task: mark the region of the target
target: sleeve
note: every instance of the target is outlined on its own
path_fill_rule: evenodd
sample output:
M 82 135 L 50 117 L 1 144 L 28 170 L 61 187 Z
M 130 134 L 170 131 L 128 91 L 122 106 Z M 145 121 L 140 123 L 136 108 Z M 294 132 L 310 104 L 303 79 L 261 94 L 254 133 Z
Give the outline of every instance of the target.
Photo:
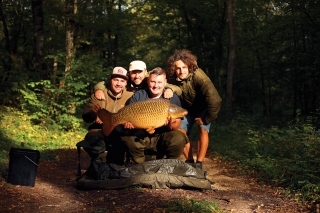
M 91 95 L 89 103 L 86 105 L 84 111 L 82 115 L 83 120 L 87 123 L 90 123 L 95 121 L 97 116 L 97 114 L 93 109 L 92 110 L 93 106 L 98 105 L 102 108 L 106 107 L 105 106 L 105 101 L 99 100 L 94 95 Z
M 181 96 L 182 92 L 181 88 L 179 86 L 172 84 L 168 83 L 165 87 L 165 89 L 171 89 L 173 92 L 174 93 L 178 95 L 179 96 Z
M 128 105 L 138 101 L 137 93 L 138 95 L 137 91 L 136 93 L 134 93 L 131 97 L 126 103 L 126 105 Z
M 105 90 L 107 86 L 107 81 L 102 81 L 98 83 L 94 86 L 94 91 L 101 90 Z
M 181 102 L 179 98 L 175 93 L 171 99 L 170 97 L 170 102 L 174 104 L 176 104 L 176 105 L 181 107 Z
M 145 91 L 147 90 L 141 89 L 139 90 L 134 93 L 126 104 L 126 105 L 136 102 L 148 99 L 148 93 Z
M 206 112 L 202 118 L 204 124 L 208 124 L 215 120 L 216 119 L 221 107 L 222 100 L 219 94 L 214 85 L 208 76 L 201 70 L 199 70 L 200 74 L 195 81 L 196 83 L 196 88 L 199 88 L 199 92 L 204 96 L 206 105 L 207 106 L 206 111 Z

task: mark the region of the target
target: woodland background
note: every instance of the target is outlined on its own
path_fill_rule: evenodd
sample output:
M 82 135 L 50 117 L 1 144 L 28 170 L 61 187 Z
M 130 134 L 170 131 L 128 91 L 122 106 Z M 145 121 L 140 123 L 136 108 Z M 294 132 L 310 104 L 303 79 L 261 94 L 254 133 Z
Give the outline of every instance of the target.
M 191 50 L 198 58 L 198 64 L 210 77 L 223 99 L 223 107 L 216 122 L 212 125 L 210 150 L 228 160 L 236 161 L 242 170 L 256 175 L 263 182 L 268 182 L 289 189 L 294 195 L 308 200 L 317 199 L 320 191 L 320 156 L 319 131 L 320 51 L 320 4 L 318 0 L 273 1 L 265 0 L 131 0 L 106 0 L 102 1 L 56 0 L 0 0 L 0 63 L 1 127 L 0 134 L 2 142 L 0 156 L 3 166 L 7 163 L 7 156 L 10 146 L 26 147 L 39 149 L 74 148 L 76 142 L 82 139 L 86 131 L 86 124 L 82 123 L 81 114 L 95 83 L 107 78 L 114 66 L 122 66 L 126 68 L 132 60 L 142 60 L 146 62 L 148 70 L 158 66 L 166 68 L 166 60 L 176 49 L 185 48 Z

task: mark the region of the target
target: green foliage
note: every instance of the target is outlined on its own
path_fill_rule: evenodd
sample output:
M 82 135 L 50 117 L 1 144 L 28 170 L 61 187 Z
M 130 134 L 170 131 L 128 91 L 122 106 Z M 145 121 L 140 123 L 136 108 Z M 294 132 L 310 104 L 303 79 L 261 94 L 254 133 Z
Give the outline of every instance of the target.
M 316 117 L 311 117 L 301 120 L 298 119 L 294 122 L 290 122 L 287 127 L 280 128 L 276 126 L 267 127 L 258 127 L 253 120 L 243 116 L 238 116 L 238 118 L 233 120 L 229 125 L 215 125 L 210 138 L 213 142 L 210 146 L 215 153 L 227 159 L 238 162 L 241 170 L 255 175 L 259 178 L 261 182 L 269 182 L 288 189 L 301 192 L 299 195 L 304 199 L 312 199 L 320 196 L 320 173 L 318 168 L 320 168 L 320 131 L 315 129 L 313 123 Z
M 17 90 L 23 95 L 20 101 L 20 105 L 23 110 L 29 113 L 33 123 L 38 124 L 48 129 L 70 130 L 74 130 L 80 127 L 81 118 L 75 117 L 82 112 L 83 107 L 87 102 L 90 96 L 91 92 L 90 86 L 99 81 L 104 80 L 106 76 L 102 77 L 103 73 L 102 64 L 92 57 L 84 57 L 80 60 L 75 62 L 73 66 L 73 72 L 70 74 L 65 74 L 60 80 L 59 84 L 55 84 L 48 80 L 43 80 L 36 82 L 23 83 L 19 84 Z
M 190 199 L 173 199 L 169 201 L 164 203 L 163 205 L 166 210 L 166 211 L 170 212 L 189 213 L 195 212 L 202 213 L 223 213 L 223 212 L 218 205 L 218 204 L 215 203 L 198 200 Z
M 79 120 L 72 116 L 76 114 L 76 108 L 84 104 L 87 96 L 84 89 L 87 85 L 83 83 L 79 83 L 71 78 L 72 82 L 68 83 L 67 82 L 63 88 L 59 88 L 58 86 L 51 84 L 51 82 L 47 80 L 43 80 L 39 82 L 32 82 L 25 85 L 19 90 L 23 96 L 23 100 L 21 100 L 21 108 L 29 113 L 32 119 L 34 119 L 35 123 L 41 124 L 47 128 L 69 129 L 73 130 L 79 127 Z
M 44 150 L 55 149 L 59 148 L 63 149 L 68 148 L 74 148 L 75 142 L 82 140 L 86 132 L 86 128 L 80 128 L 80 127 L 73 131 L 66 132 L 58 130 L 49 130 L 43 126 L 33 124 L 31 116 L 16 109 L 7 107 L 0 107 L 0 130 L 1 128 L 0 136 L 2 143 L 0 143 L 0 150 L 4 150 L 8 151 L 11 147 L 26 148 Z
M 73 131 L 69 131 L 65 132 L 58 129 L 52 129 L 50 130 L 43 126 L 39 125 L 35 125 L 32 120 L 31 116 L 18 110 L 13 108 L 6 107 L 0 106 L 0 142 L 0 169 L 8 166 L 8 160 L 9 152 L 11 147 L 20 148 L 39 150 L 41 153 L 41 159 L 53 160 L 57 160 L 57 154 L 55 154 L 49 150 L 67 149 L 71 149 L 75 151 L 75 144 L 79 141 L 83 139 L 87 131 L 85 128 L 78 128 Z

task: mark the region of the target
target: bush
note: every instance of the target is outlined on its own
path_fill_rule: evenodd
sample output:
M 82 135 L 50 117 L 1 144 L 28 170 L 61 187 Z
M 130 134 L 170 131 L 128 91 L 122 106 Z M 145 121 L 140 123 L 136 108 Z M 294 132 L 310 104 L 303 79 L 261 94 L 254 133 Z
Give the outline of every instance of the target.
M 284 127 L 273 126 L 269 127 L 257 126 L 254 119 L 243 116 L 239 116 L 227 125 L 215 125 L 211 133 L 210 141 L 212 141 L 209 148 L 218 155 L 230 160 L 238 162 L 241 170 L 256 175 L 261 182 L 268 182 L 295 191 L 301 192 L 300 195 L 303 199 L 313 199 L 319 197 L 320 191 L 320 131 L 315 128 L 313 124 L 315 120 L 315 116 L 304 118 L 300 118 L 289 123 Z

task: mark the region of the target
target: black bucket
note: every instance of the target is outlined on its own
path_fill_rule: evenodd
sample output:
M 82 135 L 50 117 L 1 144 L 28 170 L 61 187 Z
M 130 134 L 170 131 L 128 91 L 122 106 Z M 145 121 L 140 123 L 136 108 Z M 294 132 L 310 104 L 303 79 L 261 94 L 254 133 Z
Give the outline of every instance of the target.
M 38 164 L 40 156 L 40 152 L 36 150 L 24 149 L 15 148 L 11 148 L 9 153 L 10 157 L 9 162 L 9 170 L 7 182 L 13 184 L 13 185 L 32 186 L 32 188 L 35 184 L 35 182 L 38 166 Z

